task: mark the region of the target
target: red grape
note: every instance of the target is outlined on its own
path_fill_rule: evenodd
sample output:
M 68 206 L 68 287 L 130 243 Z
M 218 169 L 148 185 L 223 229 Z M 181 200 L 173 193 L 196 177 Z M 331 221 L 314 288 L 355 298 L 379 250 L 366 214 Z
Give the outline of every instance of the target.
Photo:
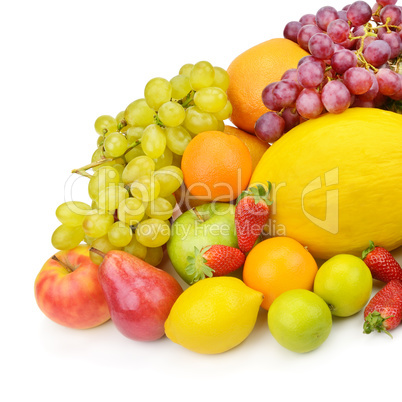
M 333 80 L 326 84 L 322 90 L 321 99 L 324 106 L 328 112 L 336 114 L 344 111 L 349 108 L 351 101 L 351 95 L 348 89 L 341 81 L 337 80 Z
M 302 26 L 301 22 L 296 21 L 292 21 L 286 24 L 283 32 L 283 36 L 287 39 L 291 40 L 296 43 L 297 43 L 297 36 Z
M 359 95 L 367 92 L 371 87 L 373 82 L 372 77 L 369 71 L 363 68 L 357 67 L 352 67 L 345 72 L 343 76 L 344 80 L 344 83 L 352 94 Z
M 300 91 L 300 87 L 295 81 L 291 80 L 281 80 L 273 87 L 272 92 L 272 97 L 274 98 L 275 104 L 281 107 L 281 109 L 290 106 L 294 106 L 298 95 Z
M 377 79 L 375 74 L 370 70 L 368 71 L 370 72 L 372 79 L 372 85 L 368 91 L 361 95 L 359 95 L 360 99 L 361 99 L 365 101 L 372 101 L 377 95 L 379 91 L 379 87 Z
M 402 42 L 400 34 L 394 31 L 390 31 L 392 32 L 387 32 L 383 33 L 380 35 L 378 35 L 380 39 L 386 41 L 390 47 L 391 49 L 390 59 L 394 58 L 398 56 L 401 50 Z
M 363 1 L 356 1 L 350 5 L 347 11 L 347 17 L 350 22 L 355 26 L 363 25 L 367 23 L 370 19 L 372 14 L 372 10 L 370 6 L 370 5 Z
M 316 62 L 306 62 L 299 66 L 298 69 L 297 75 L 299 83 L 305 88 L 314 88 L 320 85 L 324 78 L 324 70 L 320 64 Z
M 334 44 L 331 38 L 327 34 L 323 33 L 318 33 L 313 35 L 310 39 L 308 43 L 308 48 L 312 56 L 323 60 L 328 59 L 333 55 L 334 51 Z
M 382 6 L 391 5 L 395 5 L 397 2 L 397 0 L 377 0 L 377 3 Z
M 297 37 L 297 42 L 301 48 L 305 49 L 303 50 L 308 50 L 308 43 L 310 39 L 314 34 L 323 32 L 322 31 L 322 30 L 315 25 L 309 24 L 307 25 L 303 25 L 301 29 L 299 31 Z
M 284 119 L 285 123 L 284 131 L 285 133 L 291 129 L 299 124 L 300 124 L 300 116 L 295 108 L 285 108 L 283 112 L 282 113 L 282 118 Z
M 379 87 L 379 92 L 387 96 L 391 96 L 395 94 L 400 90 L 401 82 L 399 74 L 387 68 L 380 68 L 376 74 L 377 79 Z
M 304 88 L 300 93 L 296 101 L 296 108 L 298 113 L 303 117 L 307 119 L 317 118 L 323 111 L 323 105 L 321 100 L 321 96 L 316 90 L 308 88 Z
M 272 143 L 279 139 L 282 135 L 284 133 L 285 123 L 284 119 L 275 112 L 268 112 L 260 116 L 255 125 L 255 133 L 258 138 L 263 141 L 267 142 Z
M 390 25 L 399 25 L 402 21 L 402 12 L 400 8 L 394 5 L 387 5 L 381 10 L 380 15 L 380 19 L 383 24 L 387 23 Z M 389 19 L 389 21 L 386 20 Z
M 346 49 L 343 49 L 333 54 L 331 58 L 331 65 L 333 70 L 342 75 L 344 72 L 353 67 L 357 67 L 357 58 L 355 54 L 355 53 L 350 50 Z
M 280 111 L 281 109 L 280 105 L 276 104 L 276 99 L 273 95 L 273 89 L 277 82 L 273 82 L 268 85 L 263 89 L 262 94 L 262 101 L 263 103 L 268 109 L 276 111 Z
M 302 25 L 314 25 L 316 24 L 315 19 L 315 15 L 313 14 L 304 14 L 299 20 L 300 23 L 302 23 Z
M 394 99 L 395 100 L 402 100 L 402 75 L 398 73 L 399 79 L 400 84 L 399 89 L 395 94 L 391 95 L 390 94 L 390 98 Z
M 338 19 L 331 21 L 329 25 L 328 24 L 327 32 L 328 36 L 332 39 L 334 43 L 340 43 L 345 41 L 348 39 L 350 32 L 350 27 L 348 23 L 344 20 L 342 19 Z
M 374 41 L 368 45 L 366 49 L 364 50 L 363 55 L 366 61 L 375 67 L 379 67 L 389 60 L 391 53 L 391 48 L 387 42 L 383 40 L 379 39 L 379 40 Z
M 317 26 L 323 30 L 326 31 L 328 26 L 330 22 L 339 18 L 338 13 L 336 9 L 330 6 L 324 6 L 318 10 L 315 17 Z

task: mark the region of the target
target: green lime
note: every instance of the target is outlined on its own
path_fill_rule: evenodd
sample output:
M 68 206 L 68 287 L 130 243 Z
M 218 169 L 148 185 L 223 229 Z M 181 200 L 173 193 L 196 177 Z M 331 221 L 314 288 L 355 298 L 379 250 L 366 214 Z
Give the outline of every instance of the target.
M 319 347 L 328 337 L 332 327 L 332 317 L 330 309 L 323 299 L 311 291 L 303 289 L 295 289 L 284 292 L 274 300 L 268 312 L 268 326 L 274 338 L 284 347 L 294 352 L 303 353 L 311 351 Z
M 329 306 L 333 315 L 341 317 L 345 317 L 350 316 L 360 311 L 366 304 L 371 296 L 372 288 L 372 276 L 370 271 L 366 264 L 358 257 L 348 254 L 339 254 L 326 261 L 319 269 L 315 278 L 314 285 L 314 292 L 325 300 Z

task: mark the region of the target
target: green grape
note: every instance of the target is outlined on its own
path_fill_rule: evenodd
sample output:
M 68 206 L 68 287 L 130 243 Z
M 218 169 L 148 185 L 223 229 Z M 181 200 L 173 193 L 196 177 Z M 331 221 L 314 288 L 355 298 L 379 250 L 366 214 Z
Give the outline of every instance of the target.
M 146 84 L 144 92 L 144 96 L 147 103 L 153 110 L 158 110 L 160 106 L 171 99 L 172 93 L 172 87 L 169 81 L 163 78 L 158 77 L 152 79 Z
M 119 184 L 120 178 L 119 173 L 117 169 L 111 166 L 102 166 L 95 172 L 89 181 L 88 186 L 88 193 L 91 199 L 95 201 L 98 200 L 100 191 L 107 187 L 111 184 Z
M 163 198 L 168 196 L 176 191 L 181 185 L 183 181 L 183 173 L 180 168 L 172 165 L 171 166 L 167 166 L 154 172 L 153 175 L 156 178 L 160 185 L 160 189 L 159 196 Z
M 167 220 L 168 219 L 172 216 L 173 212 L 173 208 L 171 204 L 168 200 L 164 198 L 159 197 L 154 200 L 148 203 L 148 204 L 145 211 L 147 215 L 151 218 L 155 218 L 163 220 Z
M 144 261 L 153 266 L 156 267 L 162 262 L 164 254 L 163 249 L 160 245 L 159 247 L 155 247 L 149 248 L 145 257 Z
M 124 117 L 127 123 L 131 126 L 136 126 L 145 127 L 152 123 L 153 123 L 154 119 L 155 111 L 149 107 L 145 99 L 141 98 L 136 100 L 127 106 Z
M 101 136 L 98 136 L 97 143 L 97 147 L 99 147 L 103 145 L 105 137 L 103 135 L 99 135 Z
M 141 139 L 144 129 L 143 127 L 134 127 L 132 126 L 127 130 L 126 135 L 127 140 L 130 145 L 137 141 L 137 140 Z
M 157 170 L 161 168 L 172 164 L 173 159 L 173 155 L 172 151 L 168 148 L 166 146 L 164 153 L 158 158 L 154 159 L 155 165 L 155 170 Z
M 138 241 L 145 246 L 151 248 L 156 247 L 160 247 L 168 241 L 170 237 L 170 227 L 167 223 L 162 220 L 158 219 L 148 219 L 139 223 L 135 231 L 135 236 Z
M 166 131 L 167 144 L 167 148 L 171 150 L 174 153 L 178 155 L 183 155 L 184 151 L 192 138 L 188 131 L 182 126 L 167 128 Z
M 117 124 L 116 120 L 112 116 L 106 115 L 102 115 L 97 118 L 94 124 L 95 129 L 98 134 L 100 135 L 104 135 L 108 133 L 113 132 L 117 130 Z
M 97 162 L 104 158 L 105 158 L 105 156 L 103 150 L 103 146 L 101 146 L 96 149 L 91 158 L 91 163 Z M 107 166 L 111 166 L 115 164 L 117 162 L 115 161 L 109 161 L 101 164 L 92 168 L 92 169 L 94 172 L 98 170 L 102 167 Z
M 123 171 L 125 167 L 125 165 L 118 163 L 120 164 L 117 164 L 113 165 L 113 168 L 118 171 L 119 177 L 119 182 L 120 182 Z
M 145 154 L 143 150 L 141 145 L 137 145 L 126 153 L 124 156 L 125 159 L 127 163 L 128 163 L 134 159 L 139 156 L 145 156 Z
M 85 218 L 82 225 L 82 228 L 85 234 L 90 237 L 97 238 L 101 237 L 107 234 L 109 229 L 114 222 L 114 218 L 112 214 L 106 213 L 99 211 L 93 211 L 93 213 Z
M 176 167 L 181 168 L 181 165 L 182 155 L 179 155 L 175 153 L 173 153 L 173 156 L 172 165 Z
M 124 170 L 122 175 L 122 179 L 124 184 L 129 184 L 138 179 L 139 177 L 144 176 L 155 170 L 155 163 L 149 156 L 144 155 L 142 156 L 138 156 L 131 160 L 126 166 Z
M 114 184 L 110 184 L 109 186 L 100 191 L 99 196 L 98 202 L 98 206 L 100 210 L 105 211 L 112 212 L 117 209 L 121 201 L 130 196 L 126 188 L 122 186 Z
M 177 202 L 175 197 L 174 194 L 171 194 L 162 198 L 166 199 L 169 202 L 174 210 L 175 207 Z
M 124 116 L 125 116 L 125 111 L 122 111 L 118 113 L 115 119 L 116 121 L 118 130 L 121 131 L 121 129 L 127 125 L 127 121 L 126 123 Z
M 217 87 L 209 87 L 205 88 L 202 88 L 195 93 L 194 97 L 194 101 L 195 105 L 205 112 L 212 113 L 217 113 L 222 110 L 225 106 L 227 102 L 227 96 L 225 92 L 221 89 Z
M 105 142 L 104 140 L 105 155 L 108 157 L 116 158 L 122 155 L 126 152 L 128 145 L 128 143 L 126 137 L 122 134 L 118 132 L 115 132 L 106 137 Z
M 166 146 L 166 136 L 163 128 L 155 124 L 151 124 L 145 128 L 141 141 L 141 145 L 143 150 L 145 154 L 151 158 L 158 158 L 162 155 L 165 150 Z
M 196 63 L 192 69 L 190 75 L 190 84 L 193 90 L 197 91 L 201 89 L 201 88 L 210 87 L 213 83 L 215 75 L 215 71 L 213 67 L 209 62 L 205 61 L 201 61 Z
M 93 248 L 102 252 L 106 254 L 107 253 L 112 250 L 120 250 L 123 248 L 117 247 L 111 244 L 108 238 L 107 234 L 103 236 L 94 240 L 92 244 Z M 94 264 L 99 265 L 103 262 L 103 257 L 91 251 L 90 251 L 89 255 L 91 260 Z
M 134 197 L 130 197 L 125 199 L 119 204 L 117 212 L 118 219 L 123 222 L 131 226 L 134 226 L 140 222 L 143 218 L 145 214 L 145 207 L 143 201 Z
M 191 72 L 194 66 L 193 64 L 187 63 L 181 67 L 179 71 L 179 75 L 183 75 L 189 77 L 190 77 Z
M 124 251 L 129 253 L 143 260 L 145 260 L 146 256 L 148 252 L 148 248 L 140 243 L 138 241 L 135 236 L 132 236 L 130 243 L 123 248 Z
M 223 108 L 223 109 L 216 113 L 214 113 L 214 115 L 217 119 L 222 121 L 227 119 L 231 116 L 233 108 L 231 103 L 228 99 L 226 103 L 226 104 Z
M 133 233 L 131 227 L 123 222 L 117 221 L 110 228 L 108 232 L 108 238 L 111 244 L 118 247 L 124 247 L 128 245 L 133 237 Z
M 178 103 L 173 101 L 170 101 L 165 103 L 159 108 L 158 112 L 158 116 L 164 126 L 169 127 L 175 127 L 180 125 L 184 121 L 185 115 L 185 111 L 183 107 Z
M 172 86 L 172 99 L 174 99 L 179 100 L 187 96 L 187 95 L 191 90 L 189 76 L 179 74 L 171 79 L 170 82 Z
M 136 198 L 143 201 L 143 202 L 147 202 L 151 201 L 155 199 L 159 196 L 161 190 L 159 181 L 151 174 L 141 177 L 132 183 L 130 189 L 132 195 Z
M 56 216 L 59 221 L 63 224 L 70 227 L 80 226 L 88 213 L 92 209 L 88 204 L 81 202 L 72 201 L 68 201 L 58 206 L 56 210 Z
M 84 237 L 84 241 L 87 245 L 92 246 L 93 243 L 95 239 L 96 238 L 90 237 L 85 234 Z
M 229 86 L 229 75 L 226 70 L 220 67 L 214 67 L 215 74 L 214 79 L 212 86 L 221 88 L 222 90 L 226 92 Z
M 216 117 L 210 113 L 204 112 L 196 106 L 192 106 L 186 109 L 186 117 L 182 125 L 191 133 L 189 134 L 195 135 L 201 132 L 208 131 L 216 131 L 218 127 L 218 123 Z
M 218 125 L 217 127 L 217 131 L 219 131 L 224 132 L 225 126 L 224 122 L 221 120 L 217 120 Z
M 82 226 L 71 227 L 66 225 L 62 224 L 54 231 L 52 235 L 51 242 L 54 247 L 59 250 L 67 250 L 72 249 L 78 246 L 84 238 L 85 233 L 84 232 Z

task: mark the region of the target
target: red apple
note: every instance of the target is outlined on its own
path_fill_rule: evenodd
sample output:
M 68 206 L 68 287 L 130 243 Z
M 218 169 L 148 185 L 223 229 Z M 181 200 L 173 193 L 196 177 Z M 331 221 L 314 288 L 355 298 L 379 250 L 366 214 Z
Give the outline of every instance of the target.
M 46 262 L 37 276 L 34 285 L 35 298 L 39 307 L 46 316 L 56 323 L 72 328 L 81 329 L 91 328 L 99 325 L 110 319 L 110 315 L 106 300 L 98 279 L 98 266 L 92 262 L 89 256 L 89 247 L 85 245 L 80 245 L 73 249 L 58 252 Z

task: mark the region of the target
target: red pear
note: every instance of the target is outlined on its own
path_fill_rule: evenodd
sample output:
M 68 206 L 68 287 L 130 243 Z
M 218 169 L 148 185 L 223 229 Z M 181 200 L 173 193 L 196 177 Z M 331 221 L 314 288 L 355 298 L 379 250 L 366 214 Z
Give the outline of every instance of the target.
M 151 341 L 161 338 L 164 334 L 164 324 L 174 303 L 183 290 L 177 280 L 167 273 L 124 251 L 113 250 L 106 253 L 98 271 L 98 277 L 107 302 L 113 323 L 122 334 L 131 339 L 141 341 Z

